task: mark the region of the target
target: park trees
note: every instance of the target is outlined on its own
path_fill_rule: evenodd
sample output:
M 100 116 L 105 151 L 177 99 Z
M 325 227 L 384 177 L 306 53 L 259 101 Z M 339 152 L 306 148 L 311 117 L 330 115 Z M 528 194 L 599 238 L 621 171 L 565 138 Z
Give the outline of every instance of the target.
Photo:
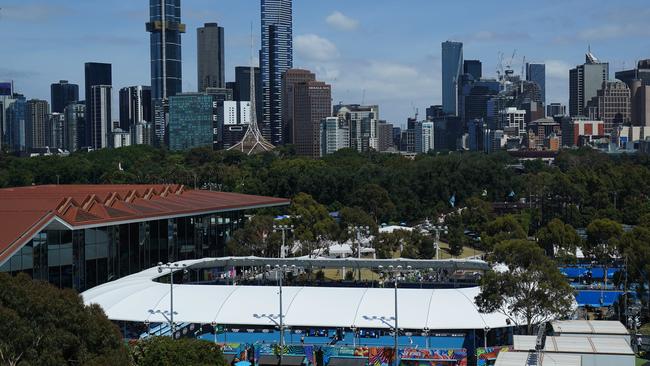
M 493 248 L 499 243 L 505 240 L 516 239 L 526 239 L 527 235 L 525 230 L 516 218 L 512 215 L 507 215 L 499 217 L 485 225 L 485 229 L 481 236 L 483 245 L 485 250 L 490 250 Z
M 0 350 L 0 363 L 4 365 L 129 365 L 127 350 L 123 345 L 119 330 L 107 318 L 101 309 L 97 305 L 85 306 L 78 294 L 71 290 L 61 290 L 43 282 L 33 280 L 24 273 L 14 277 L 0 272 Z
M 548 256 L 557 258 L 559 261 L 566 262 L 571 262 L 575 260 L 576 249 L 581 246 L 581 239 L 574 228 L 570 225 L 566 224 L 559 219 L 553 219 L 544 227 L 537 232 L 537 239 L 540 245 L 546 252 Z
M 610 263 L 620 255 L 619 244 L 623 230 L 621 224 L 615 221 L 608 219 L 595 219 L 586 227 L 587 239 L 583 248 L 583 252 L 591 259 L 604 266 L 604 275 L 605 285 L 607 284 L 607 274 Z
M 248 255 L 273 257 L 278 255 L 280 245 L 278 235 L 273 232 L 273 217 L 266 215 L 256 215 L 241 228 L 234 233 L 232 238 L 227 244 L 227 250 L 230 255 L 239 256 L 250 256 Z
M 186 338 L 174 340 L 169 337 L 153 337 L 146 340 L 136 342 L 132 344 L 130 349 L 131 357 L 135 366 L 147 366 L 151 365 L 170 366 L 180 365 L 215 366 L 225 366 L 227 365 L 219 346 L 212 342 L 195 339 L 188 339 Z
M 337 226 L 335 221 L 329 214 L 327 208 L 314 200 L 312 196 L 304 193 L 300 193 L 293 198 L 289 211 L 295 228 L 294 233 L 295 239 L 301 242 L 301 252 L 307 251 L 310 256 L 314 249 L 321 249 L 324 243 L 328 240 L 335 238 L 337 234 Z
M 525 327 L 528 334 L 532 334 L 533 326 L 541 322 L 568 316 L 572 310 L 573 302 L 573 290 L 559 271 L 553 261 L 546 256 L 544 252 L 536 243 L 525 240 L 516 239 L 504 241 L 496 245 L 490 260 L 493 265 L 503 265 L 502 269 L 487 271 L 481 281 L 481 293 L 474 299 L 481 312 L 499 312 L 505 314 L 516 324 Z

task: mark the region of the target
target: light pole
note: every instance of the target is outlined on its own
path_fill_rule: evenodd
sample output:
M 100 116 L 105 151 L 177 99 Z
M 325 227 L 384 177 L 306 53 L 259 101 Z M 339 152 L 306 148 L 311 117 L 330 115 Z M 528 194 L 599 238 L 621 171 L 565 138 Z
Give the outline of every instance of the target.
M 362 233 L 369 237 L 370 231 L 370 226 L 348 226 L 348 233 L 352 238 L 352 247 L 357 241 L 357 258 L 361 260 L 361 243 L 359 239 L 359 234 Z M 358 272 L 358 280 L 361 281 L 361 273 L 359 264 L 357 262 Z
M 390 318 L 382 317 L 377 318 L 376 316 L 368 319 L 379 319 L 393 329 L 394 335 L 394 340 L 395 366 L 399 365 L 398 358 L 398 345 L 399 347 L 398 338 L 399 334 L 398 311 L 398 276 L 403 272 L 403 268 L 400 264 L 396 267 L 389 265 L 387 270 L 384 270 L 384 267 L 380 265 L 379 270 L 384 272 L 393 274 L 394 286 L 394 316 Z M 394 320 L 394 324 L 391 326 L 386 320 Z M 406 267 L 406 271 L 411 271 L 412 267 L 410 265 Z
M 484 348 L 486 351 L 484 352 L 487 352 L 487 340 L 488 332 L 490 331 L 490 327 L 489 326 L 485 326 L 484 329 Z
M 282 361 L 284 349 L 284 328 L 283 305 L 283 281 L 284 273 L 288 267 L 287 265 L 275 265 L 276 273 L 280 272 L 280 275 L 278 276 L 279 292 L 279 324 L 275 323 L 280 327 L 280 344 L 279 359 L 281 365 Z M 266 269 L 270 270 L 271 266 L 266 264 Z M 295 269 L 295 264 L 290 267 Z M 274 320 L 270 316 L 269 319 Z
M 164 264 L 160 261 L 158 264 L 158 272 L 161 273 L 164 271 L 169 271 L 170 275 L 170 312 L 169 310 L 170 315 L 169 320 L 172 337 L 174 339 L 175 330 L 174 316 L 173 285 L 173 275 L 176 270 L 182 269 L 184 273 L 187 273 L 186 264 L 179 265 L 178 263 L 169 263 Z
M 432 227 L 432 229 L 435 233 L 435 238 L 434 245 L 436 256 L 436 260 L 439 260 L 440 242 L 439 244 L 440 236 L 441 232 L 444 232 L 444 234 L 448 234 L 448 227 L 445 225 L 436 225 Z
M 286 232 L 290 230 L 290 232 L 294 230 L 294 226 L 292 225 L 278 225 L 274 224 L 273 227 L 274 232 L 282 231 L 282 244 L 280 249 L 280 253 L 279 257 L 281 258 L 285 258 L 285 248 Z

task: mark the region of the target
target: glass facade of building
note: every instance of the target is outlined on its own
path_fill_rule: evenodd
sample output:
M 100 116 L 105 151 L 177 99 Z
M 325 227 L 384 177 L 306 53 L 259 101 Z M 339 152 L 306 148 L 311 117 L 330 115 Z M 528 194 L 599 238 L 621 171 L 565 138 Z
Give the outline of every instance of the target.
M 216 120 L 216 103 L 212 95 L 200 94 L 181 94 L 170 98 L 169 103 L 169 148 L 176 151 L 189 149 L 199 147 L 207 147 L 213 145 L 213 125 Z
M 263 121 L 260 125 L 261 132 L 267 140 L 276 146 L 284 143 L 284 139 L 282 127 L 282 75 L 293 66 L 292 15 L 292 0 L 261 0 L 261 41 L 262 45 L 260 56 L 261 73 L 263 96 Z
M 76 230 L 47 229 L 40 232 L 20 250 L 0 267 L 0 272 L 8 272 L 14 274 L 24 272 L 36 279 L 47 281 L 56 286 L 83 291 L 104 283 L 150 268 L 160 262 L 170 262 L 182 260 L 224 256 L 226 243 L 234 231 L 244 223 L 244 211 L 231 211 L 229 212 L 138 222 Z
M 150 21 L 147 25 L 147 31 L 151 33 L 150 37 L 151 55 L 151 82 L 153 99 L 164 99 L 182 92 L 182 68 L 181 45 L 181 34 L 185 32 L 185 25 L 181 23 L 181 7 L 180 0 L 150 0 Z

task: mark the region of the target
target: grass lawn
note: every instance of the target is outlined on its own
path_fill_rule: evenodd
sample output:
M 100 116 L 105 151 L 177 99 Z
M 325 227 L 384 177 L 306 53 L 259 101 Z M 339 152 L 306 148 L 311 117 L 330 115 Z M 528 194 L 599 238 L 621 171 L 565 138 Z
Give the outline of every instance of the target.
M 650 360 L 645 359 L 637 357 L 636 360 L 636 366 L 642 366 L 649 362 L 650 362 Z
M 327 279 L 336 281 L 344 279 L 344 273 L 342 273 L 342 269 L 337 269 L 329 268 L 323 270 L 324 274 Z M 379 278 L 378 274 L 368 269 L 362 268 L 361 271 L 361 280 L 370 280 L 368 281 L 378 280 Z M 356 268 L 345 268 L 346 272 L 352 270 L 354 274 L 354 278 L 356 281 L 358 274 Z
M 449 251 L 449 247 L 448 243 L 440 242 L 440 259 L 460 258 L 464 258 L 483 255 L 484 254 L 482 251 L 475 249 L 471 247 L 464 247 L 462 252 L 460 256 L 456 257 L 452 257 Z

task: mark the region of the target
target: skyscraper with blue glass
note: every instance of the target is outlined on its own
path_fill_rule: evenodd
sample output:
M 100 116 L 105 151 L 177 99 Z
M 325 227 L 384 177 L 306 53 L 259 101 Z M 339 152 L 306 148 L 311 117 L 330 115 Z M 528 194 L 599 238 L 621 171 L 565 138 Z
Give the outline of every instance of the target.
M 151 76 L 152 102 L 156 136 L 160 143 L 165 135 L 166 127 L 165 115 L 166 111 L 160 110 L 165 108 L 167 98 L 182 92 L 182 66 L 181 43 L 181 34 L 185 33 L 186 25 L 181 22 L 181 9 L 180 0 L 150 0 L 150 20 L 146 25 L 147 31 L 151 33 L 150 37 L 151 57 Z
M 463 71 L 463 44 L 460 42 L 447 41 L 442 43 L 442 99 L 443 111 L 449 115 L 459 115 L 458 106 L 458 98 L 459 78 Z
M 526 63 L 526 80 L 536 82 L 540 88 L 541 98 L 542 103 L 546 104 L 546 96 L 545 85 L 546 79 L 545 68 L 545 64 L 541 63 Z
M 263 96 L 262 106 L 263 110 L 263 120 L 260 127 L 264 137 L 276 146 L 284 143 L 282 120 L 282 74 L 293 67 L 292 14 L 292 0 L 261 0 L 261 47 L 260 60 Z

